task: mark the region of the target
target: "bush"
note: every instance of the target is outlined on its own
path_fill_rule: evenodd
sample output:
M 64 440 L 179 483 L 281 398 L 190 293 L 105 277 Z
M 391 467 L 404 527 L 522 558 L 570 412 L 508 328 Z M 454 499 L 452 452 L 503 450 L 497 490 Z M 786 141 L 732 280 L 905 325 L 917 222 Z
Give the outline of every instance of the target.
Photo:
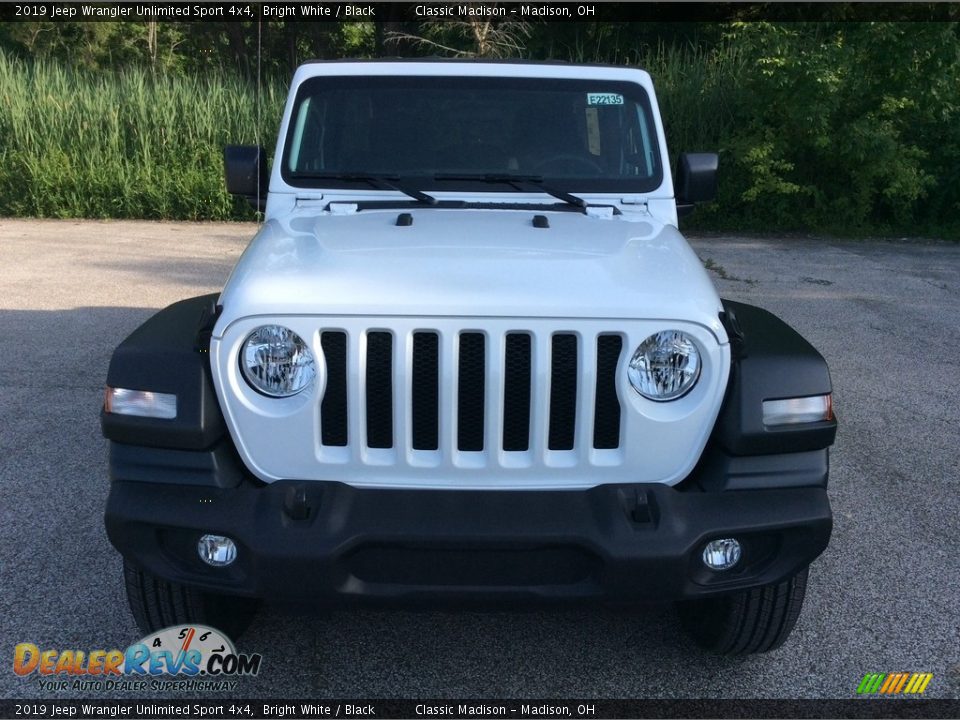
M 701 227 L 852 233 L 942 234 L 960 237 L 960 177 L 960 49 L 956 25 L 943 23 L 894 23 L 797 24 L 733 23 L 722 44 L 705 63 L 695 50 L 678 59 L 665 58 L 667 124 L 692 126 L 675 134 L 694 139 L 692 149 L 719 148 L 721 156 L 720 202 L 694 218 Z M 731 77 L 722 79 L 708 73 L 696 81 L 707 120 L 688 109 L 694 89 L 671 81 L 685 65 L 696 76 L 696 68 L 725 66 Z

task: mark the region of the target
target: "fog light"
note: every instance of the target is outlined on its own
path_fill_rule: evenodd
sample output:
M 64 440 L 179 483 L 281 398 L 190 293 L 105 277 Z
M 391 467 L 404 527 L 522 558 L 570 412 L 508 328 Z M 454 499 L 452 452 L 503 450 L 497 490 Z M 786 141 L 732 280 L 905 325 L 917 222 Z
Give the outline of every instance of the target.
M 726 570 L 731 568 L 736 565 L 741 556 L 741 545 L 736 539 L 728 538 L 710 541 L 703 550 L 703 561 L 710 569 L 717 570 Z
M 237 558 L 237 549 L 235 543 L 229 538 L 220 535 L 206 534 L 201 537 L 198 543 L 198 553 L 201 559 L 210 566 L 219 567 L 230 565 Z

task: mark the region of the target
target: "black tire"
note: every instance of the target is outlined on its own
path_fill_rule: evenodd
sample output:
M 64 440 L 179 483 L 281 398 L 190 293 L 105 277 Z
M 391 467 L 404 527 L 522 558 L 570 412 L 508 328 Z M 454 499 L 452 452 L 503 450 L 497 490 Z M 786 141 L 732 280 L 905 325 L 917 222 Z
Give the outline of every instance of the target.
M 791 578 L 780 583 L 704 600 L 688 601 L 678 604 L 679 615 L 684 628 L 701 647 L 714 653 L 726 655 L 739 655 L 771 651 L 781 646 L 793 630 L 801 611 L 808 577 L 808 567 Z
M 124 574 L 126 591 L 131 611 L 138 626 L 145 635 L 170 626 L 184 624 L 204 624 L 220 630 L 233 640 L 237 639 L 249 625 L 256 613 L 259 603 L 252 599 L 203 592 L 191 587 L 169 582 L 155 576 L 124 560 Z

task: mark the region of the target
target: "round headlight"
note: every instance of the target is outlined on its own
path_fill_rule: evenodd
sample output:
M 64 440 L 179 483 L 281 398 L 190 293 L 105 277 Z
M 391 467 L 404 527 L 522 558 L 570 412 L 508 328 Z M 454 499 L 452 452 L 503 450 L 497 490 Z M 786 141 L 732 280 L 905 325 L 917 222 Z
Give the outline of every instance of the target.
M 293 330 L 277 325 L 267 325 L 255 329 L 244 342 L 240 354 L 240 363 L 243 376 L 255 390 L 271 397 L 287 397 L 297 394 L 312 384 L 316 375 L 316 367 L 313 355 L 306 343 Z
M 691 338 L 679 330 L 665 330 L 650 336 L 641 343 L 628 364 L 628 378 L 633 388 L 644 397 L 656 401 L 666 401 L 678 399 L 687 393 L 695 384 L 700 374 L 701 363 L 699 351 Z

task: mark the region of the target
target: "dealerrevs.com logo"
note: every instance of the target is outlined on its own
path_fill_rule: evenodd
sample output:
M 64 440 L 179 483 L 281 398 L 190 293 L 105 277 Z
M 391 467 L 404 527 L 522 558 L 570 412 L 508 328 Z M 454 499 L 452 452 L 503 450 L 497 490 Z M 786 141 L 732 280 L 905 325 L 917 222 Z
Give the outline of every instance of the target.
M 218 630 L 204 625 L 171 626 L 149 635 L 123 650 L 74 650 L 42 649 L 31 643 L 19 643 L 14 650 L 13 671 L 23 677 L 37 675 L 40 689 L 47 691 L 56 690 L 112 691 L 233 690 L 238 686 L 238 678 L 258 675 L 262 659 L 261 654 L 242 654 L 237 652 L 231 640 Z

